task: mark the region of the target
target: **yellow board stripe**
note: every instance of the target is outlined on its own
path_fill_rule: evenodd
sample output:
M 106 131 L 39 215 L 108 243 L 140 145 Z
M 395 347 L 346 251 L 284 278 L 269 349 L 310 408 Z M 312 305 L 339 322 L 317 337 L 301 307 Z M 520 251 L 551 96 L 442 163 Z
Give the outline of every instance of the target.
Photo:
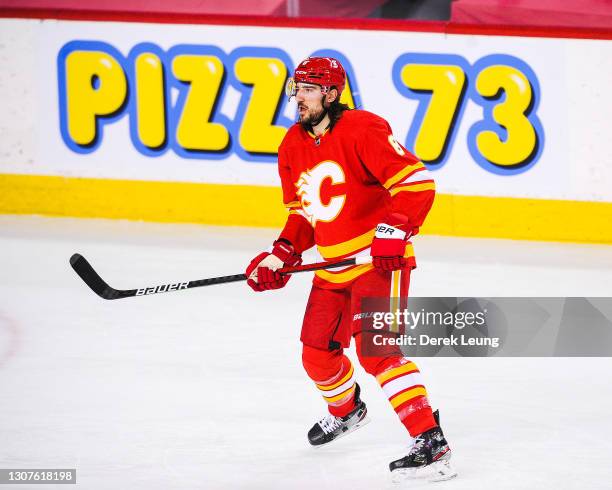
M 402 186 L 397 187 L 389 191 L 392 197 L 401 192 L 405 191 L 410 192 L 418 192 L 428 190 L 435 190 L 435 183 L 431 182 L 421 183 L 413 184 Z
M 413 257 L 415 256 L 414 251 L 414 247 L 412 243 L 407 241 L 404 256 L 405 257 Z
M 413 362 L 409 362 L 401 366 L 388 370 L 376 376 L 378 383 L 382 385 L 386 381 L 402 374 L 417 370 L 416 366 Z
M 327 397 L 323 396 L 323 397 L 328 403 L 332 403 L 337 401 L 343 398 L 350 396 L 355 389 L 355 388 L 354 384 L 353 386 L 340 394 L 332 397 Z
M 258 187 L 252 186 L 121 180 L 22 175 L 0 174 L 0 214 L 40 214 L 60 216 L 138 220 L 161 222 L 203 223 L 215 225 L 282 227 L 288 216 L 282 201 L 282 189 L 274 187 Z
M 387 189 L 388 189 L 398 182 L 402 180 L 409 174 L 413 171 L 419 168 L 424 168 L 424 164 L 422 162 L 418 162 L 407 166 L 399 172 L 387 180 L 383 185 Z
M 424 387 L 417 387 L 412 389 L 398 395 L 390 399 L 390 401 L 394 409 L 401 405 L 403 403 L 411 399 L 415 398 L 419 396 L 427 396 L 427 393 Z
M 354 370 L 354 368 L 351 364 L 351 367 L 348 373 L 339 381 L 332 385 L 326 385 L 316 384 L 317 388 L 322 391 L 330 391 L 340 386 L 345 383 L 350 379 L 353 374 Z
M 91 218 L 102 218 L 240 226 L 283 227 L 288 213 L 282 203 L 282 192 L 280 188 L 261 186 L 138 181 L 29 175 L 0 174 L 0 214 L 35 214 Z M 534 240 L 612 243 L 612 227 L 604 224 L 612 222 L 612 202 L 554 200 L 437 194 L 433 207 L 420 233 L 441 235 Z M 372 239 L 369 234 L 364 246 Z
M 606 243 L 612 244 L 612 226 L 603 224 L 612 222 L 612 202 L 553 200 L 500 197 L 468 196 L 445 194 L 437 194 L 432 208 L 421 231 L 423 233 L 439 235 L 530 240 L 587 242 Z

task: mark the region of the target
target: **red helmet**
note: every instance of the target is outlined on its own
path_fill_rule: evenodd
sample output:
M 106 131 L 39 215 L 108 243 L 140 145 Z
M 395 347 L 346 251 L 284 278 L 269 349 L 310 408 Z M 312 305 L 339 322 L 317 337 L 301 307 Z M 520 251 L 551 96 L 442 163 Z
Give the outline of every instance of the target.
M 337 59 L 329 57 L 309 57 L 298 65 L 295 70 L 293 78 L 288 80 L 287 87 L 287 95 L 290 97 L 295 95 L 295 84 L 300 82 L 320 85 L 324 94 L 333 86 L 338 90 L 338 99 L 343 92 L 346 82 L 346 74 L 344 69 L 341 64 Z

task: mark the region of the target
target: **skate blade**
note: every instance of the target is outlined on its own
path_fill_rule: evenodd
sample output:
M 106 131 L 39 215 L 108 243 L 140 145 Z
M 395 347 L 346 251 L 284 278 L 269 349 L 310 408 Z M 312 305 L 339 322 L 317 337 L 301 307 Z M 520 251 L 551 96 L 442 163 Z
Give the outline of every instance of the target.
M 392 482 L 397 485 L 412 480 L 426 480 L 430 482 L 436 482 L 449 480 L 457 476 L 457 472 L 450 466 L 450 463 L 447 458 L 446 460 L 437 461 L 423 468 L 402 468 L 392 471 Z
M 315 446 L 311 446 L 316 449 L 320 449 L 322 447 L 328 446 L 339 439 L 353 432 L 359 428 L 365 426 L 372 420 L 366 415 L 365 417 L 352 427 L 348 430 L 344 432 L 331 441 L 327 443 Z

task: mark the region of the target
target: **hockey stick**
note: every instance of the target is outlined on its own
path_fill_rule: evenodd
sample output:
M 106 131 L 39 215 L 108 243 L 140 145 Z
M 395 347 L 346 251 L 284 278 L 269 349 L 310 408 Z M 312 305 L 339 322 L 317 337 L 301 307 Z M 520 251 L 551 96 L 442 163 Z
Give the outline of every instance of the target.
M 187 289 L 246 280 L 246 274 L 240 274 L 203 279 L 177 283 L 173 283 L 128 290 L 122 290 L 114 289 L 105 282 L 82 255 L 75 253 L 70 259 L 70 265 L 89 288 L 102 298 L 108 300 L 120 299 L 135 296 L 141 296 Z M 280 269 L 280 274 L 288 274 L 343 267 L 352 265 L 370 263 L 371 257 L 358 257 L 335 262 L 321 262 Z

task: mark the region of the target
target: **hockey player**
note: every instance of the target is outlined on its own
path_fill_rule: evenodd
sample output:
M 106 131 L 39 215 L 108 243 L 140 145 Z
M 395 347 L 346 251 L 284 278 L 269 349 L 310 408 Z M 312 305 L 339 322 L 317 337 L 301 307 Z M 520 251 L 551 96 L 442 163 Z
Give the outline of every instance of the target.
M 339 101 L 346 82 L 345 71 L 337 59 L 326 57 L 311 57 L 299 64 L 287 85 L 289 97 L 295 96 L 300 121 L 290 128 L 279 148 L 278 166 L 288 218 L 284 228 L 270 250 L 257 255 L 247 267 L 248 284 L 255 292 L 283 288 L 289 279 L 276 271 L 282 267 L 300 265 L 302 252 L 316 245 L 319 254 L 327 261 L 371 255 L 371 262 L 342 269 L 316 271 L 301 331 L 303 366 L 326 402 L 329 413 L 315 424 L 308 434 L 309 443 L 316 446 L 325 444 L 366 424 L 366 410 L 350 359 L 342 353 L 354 336 L 359 360 L 365 371 L 376 377 L 395 411 L 414 441 L 406 456 L 389 464 L 394 478 L 428 476 L 432 479 L 446 479 L 456 476 L 448 464 L 450 449 L 434 416 L 417 366 L 394 348 L 372 349 L 373 331 L 362 328 L 361 315 L 362 299 L 372 297 L 407 298 L 411 270 L 416 265 L 410 238 L 417 233 L 433 203 L 435 189 L 434 182 L 423 164 L 396 141 L 387 122 L 374 114 L 361 110 L 351 110 Z

